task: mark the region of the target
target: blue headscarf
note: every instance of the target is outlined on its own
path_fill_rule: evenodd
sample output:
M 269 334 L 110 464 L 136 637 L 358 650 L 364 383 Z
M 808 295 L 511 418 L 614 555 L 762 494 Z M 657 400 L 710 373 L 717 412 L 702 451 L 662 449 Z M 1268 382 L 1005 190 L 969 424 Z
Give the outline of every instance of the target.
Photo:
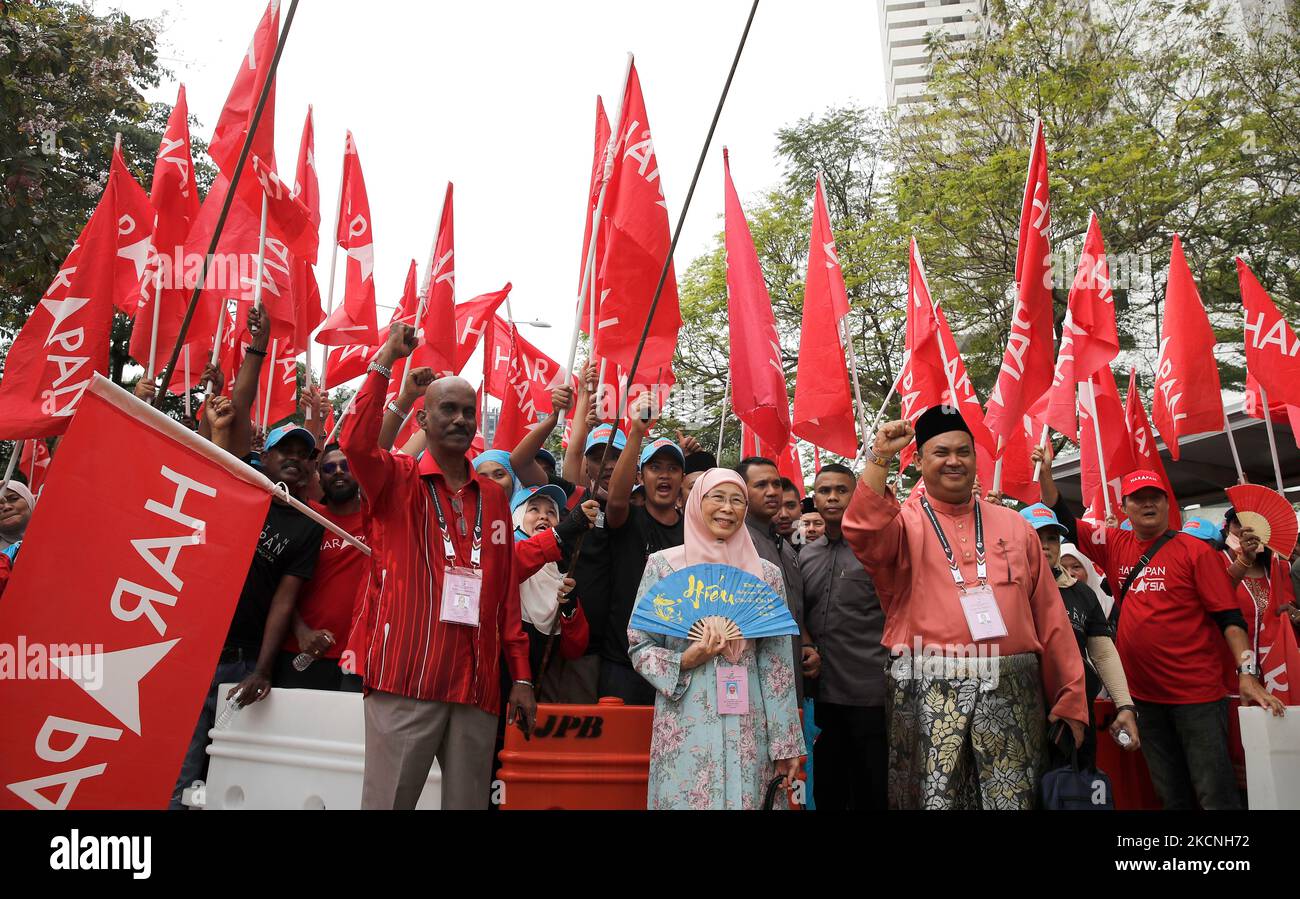
M 510 464 L 510 453 L 504 450 L 493 449 L 484 452 L 473 459 L 471 463 L 477 472 L 483 463 L 488 462 L 500 464 L 510 474 L 513 484 L 511 495 L 518 491 L 521 486 Z

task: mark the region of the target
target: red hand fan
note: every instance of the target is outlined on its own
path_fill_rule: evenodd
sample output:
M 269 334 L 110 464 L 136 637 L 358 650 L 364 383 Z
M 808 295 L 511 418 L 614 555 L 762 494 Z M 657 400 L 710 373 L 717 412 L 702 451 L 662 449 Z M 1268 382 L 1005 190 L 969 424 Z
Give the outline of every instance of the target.
M 1242 526 L 1252 529 L 1261 542 L 1283 558 L 1287 558 L 1295 547 L 1300 531 L 1295 512 L 1288 501 L 1276 491 L 1261 485 L 1247 484 L 1227 488 L 1226 492 Z

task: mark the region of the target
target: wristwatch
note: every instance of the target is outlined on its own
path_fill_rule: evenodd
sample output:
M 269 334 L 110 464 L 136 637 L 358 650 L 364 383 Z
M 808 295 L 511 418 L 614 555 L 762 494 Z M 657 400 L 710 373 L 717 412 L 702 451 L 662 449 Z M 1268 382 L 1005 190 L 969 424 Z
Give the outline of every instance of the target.
M 381 364 L 376 360 L 371 362 L 367 368 L 367 372 L 374 371 L 379 373 L 386 378 L 391 379 L 392 373 L 391 368 L 388 367 Z
M 890 458 L 882 457 L 875 452 L 874 448 L 869 448 L 867 458 L 870 463 L 882 468 L 888 469 L 890 464 Z
M 1247 661 L 1240 664 L 1236 670 L 1239 675 L 1249 675 L 1258 678 L 1259 674 L 1259 669 L 1257 663 L 1253 661 Z

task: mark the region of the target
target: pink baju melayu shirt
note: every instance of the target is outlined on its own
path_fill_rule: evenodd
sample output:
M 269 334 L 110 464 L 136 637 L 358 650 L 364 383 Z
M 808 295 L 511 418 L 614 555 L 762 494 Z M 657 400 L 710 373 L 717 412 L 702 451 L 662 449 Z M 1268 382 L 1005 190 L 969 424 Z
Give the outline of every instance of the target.
M 923 647 L 968 646 L 973 642 L 944 550 L 919 502 L 900 505 L 892 495 L 882 496 L 860 482 L 843 518 L 843 535 L 871 575 L 886 617 L 882 643 L 887 649 L 914 651 L 917 636 Z M 1039 656 L 1045 703 L 1050 714 L 1083 722 L 1088 721 L 1083 666 L 1065 608 L 1035 531 L 1017 512 L 999 505 L 981 503 L 988 579 L 1009 635 L 980 645 L 996 645 L 999 656 L 1033 652 Z M 978 584 L 973 502 L 955 505 L 927 497 L 948 540 L 967 585 Z

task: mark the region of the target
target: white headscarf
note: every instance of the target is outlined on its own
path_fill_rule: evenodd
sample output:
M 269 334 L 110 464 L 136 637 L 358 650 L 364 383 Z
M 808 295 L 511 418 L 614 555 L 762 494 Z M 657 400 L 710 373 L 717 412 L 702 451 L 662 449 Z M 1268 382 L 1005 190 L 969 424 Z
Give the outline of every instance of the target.
M 1060 554 L 1062 559 L 1067 555 L 1076 558 L 1082 564 L 1087 576 L 1087 585 L 1096 594 L 1104 614 L 1108 617 L 1114 602 L 1113 597 L 1105 593 L 1101 586 L 1102 577 L 1096 566 L 1091 559 L 1079 550 L 1074 544 L 1062 541 Z
M 27 486 L 18 481 L 11 480 L 6 486 L 6 491 L 12 491 L 24 500 L 28 504 L 29 512 L 34 512 L 35 498 Z M 23 539 L 25 527 L 15 532 L 8 532 L 0 531 L 0 550 L 5 549 Z
M 554 561 L 546 564 L 535 574 L 519 585 L 520 593 L 522 618 L 543 633 L 549 635 L 559 632 L 557 617 L 559 603 L 557 594 L 565 578 Z M 522 530 L 524 517 L 529 504 L 535 500 L 544 500 L 555 506 L 554 499 L 539 493 L 519 505 L 512 514 L 512 520 L 516 527 Z M 557 518 L 560 510 L 556 507 Z

